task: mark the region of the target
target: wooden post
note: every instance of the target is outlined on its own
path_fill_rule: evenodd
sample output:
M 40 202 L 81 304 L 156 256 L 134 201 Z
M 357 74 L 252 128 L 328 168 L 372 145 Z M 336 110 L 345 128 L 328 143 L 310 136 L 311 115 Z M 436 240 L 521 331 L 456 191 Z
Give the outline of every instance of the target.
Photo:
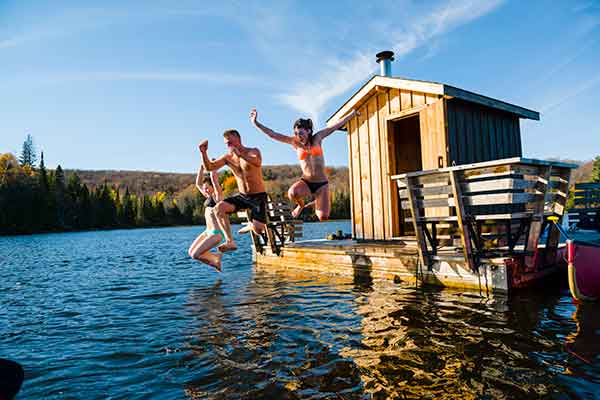
M 558 225 L 562 223 L 568 197 L 571 171 L 570 169 L 560 169 L 561 172 L 557 181 L 558 184 L 556 188 L 557 192 L 555 196 L 555 202 L 552 206 L 552 212 L 559 215 Z M 550 232 L 546 244 L 546 261 L 554 262 L 556 258 L 556 252 L 560 239 L 560 232 L 552 223 L 550 226 Z M 551 260 L 547 258 L 551 256 Z
M 538 245 L 544 218 L 544 207 L 546 194 L 548 190 L 550 178 L 552 170 L 552 166 L 547 166 L 545 167 L 539 167 L 539 171 L 538 182 L 542 182 L 542 187 L 536 194 L 538 198 L 534 206 L 532 219 L 527 240 L 526 250 L 525 263 L 526 270 L 533 271 L 536 265 L 538 253 Z
M 413 192 L 413 178 L 407 177 L 404 182 L 406 186 L 407 196 L 410 209 L 412 216 L 412 220 L 415 232 L 415 238 L 416 236 L 418 254 L 422 265 L 427 265 L 428 269 L 430 266 L 430 260 L 428 254 L 425 236 L 423 230 L 420 220 L 421 218 L 420 212 Z
M 469 230 L 465 223 L 469 223 L 464 218 L 466 217 L 462 196 L 462 191 L 460 185 L 460 180 L 458 175 L 458 171 L 453 170 L 449 172 L 452 191 L 454 199 L 457 219 L 461 240 L 465 262 L 471 271 L 475 271 L 475 267 L 473 258 L 471 240 Z

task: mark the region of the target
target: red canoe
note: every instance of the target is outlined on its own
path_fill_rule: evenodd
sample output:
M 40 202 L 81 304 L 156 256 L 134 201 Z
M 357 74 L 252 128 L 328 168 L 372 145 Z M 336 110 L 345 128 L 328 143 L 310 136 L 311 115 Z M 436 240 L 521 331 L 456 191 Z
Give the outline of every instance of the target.
M 570 291 L 573 297 L 576 301 L 594 301 L 600 299 L 600 244 L 578 240 L 570 239 L 566 241 L 567 249 L 568 274 Z

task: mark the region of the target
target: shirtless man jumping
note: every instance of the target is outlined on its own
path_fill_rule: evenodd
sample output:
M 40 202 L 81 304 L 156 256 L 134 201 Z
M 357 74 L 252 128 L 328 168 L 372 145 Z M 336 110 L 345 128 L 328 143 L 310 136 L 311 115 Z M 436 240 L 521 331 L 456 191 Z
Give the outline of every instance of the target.
M 231 170 L 236 179 L 239 193 L 219 201 L 214 208 L 218 222 L 225 236 L 225 242 L 217 249 L 222 252 L 237 250 L 237 246 L 232 237 L 228 214 L 243 210 L 249 210 L 252 220 L 246 227 L 241 229 L 239 233 L 246 233 L 252 230 L 256 233 L 260 233 L 264 230 L 266 221 L 266 205 L 267 197 L 261 170 L 262 159 L 260 151 L 255 148 L 249 148 L 242 145 L 240 135 L 238 131 L 231 129 L 224 132 L 224 142 L 230 151 L 212 162 L 207 154 L 208 144 L 207 139 L 199 145 L 205 169 L 209 171 L 217 170 L 227 165 Z

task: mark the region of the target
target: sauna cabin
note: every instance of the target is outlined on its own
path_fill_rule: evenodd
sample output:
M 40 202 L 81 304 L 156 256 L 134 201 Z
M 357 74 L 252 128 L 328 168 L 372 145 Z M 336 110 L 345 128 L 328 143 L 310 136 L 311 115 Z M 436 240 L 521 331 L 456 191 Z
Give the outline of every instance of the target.
M 538 112 L 499 100 L 441 83 L 392 77 L 390 64 L 393 59 L 393 52 L 382 52 L 377 55 L 382 74 L 373 76 L 329 118 L 328 123 L 333 123 L 356 109 L 361 113 L 349 121 L 345 127 L 348 135 L 348 147 L 353 238 L 361 240 L 395 240 L 411 234 L 412 224 L 405 222 L 406 215 L 401 206 L 396 185 L 390 180 L 391 176 L 405 173 L 522 156 L 520 119 L 540 120 Z M 428 211 L 443 215 L 450 210 L 439 209 Z

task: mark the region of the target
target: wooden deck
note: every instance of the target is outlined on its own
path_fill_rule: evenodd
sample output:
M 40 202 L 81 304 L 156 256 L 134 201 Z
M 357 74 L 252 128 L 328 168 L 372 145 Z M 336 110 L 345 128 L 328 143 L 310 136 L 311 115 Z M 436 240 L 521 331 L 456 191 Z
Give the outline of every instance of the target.
M 512 258 L 503 257 L 482 259 L 478 269 L 473 271 L 465 266 L 462 249 L 449 247 L 439 249 L 431 267 L 423 266 L 420 260 L 416 241 L 375 242 L 360 242 L 353 240 L 308 240 L 289 244 L 282 248 L 279 256 L 267 250 L 262 253 L 254 252 L 255 262 L 259 267 L 298 270 L 317 274 L 349 276 L 356 280 L 390 280 L 406 282 L 420 282 L 441 286 L 474 290 L 483 294 L 494 293 L 505 293 L 512 289 L 522 287 L 558 270 L 558 266 L 551 262 L 532 272 L 525 272 L 523 255 Z

